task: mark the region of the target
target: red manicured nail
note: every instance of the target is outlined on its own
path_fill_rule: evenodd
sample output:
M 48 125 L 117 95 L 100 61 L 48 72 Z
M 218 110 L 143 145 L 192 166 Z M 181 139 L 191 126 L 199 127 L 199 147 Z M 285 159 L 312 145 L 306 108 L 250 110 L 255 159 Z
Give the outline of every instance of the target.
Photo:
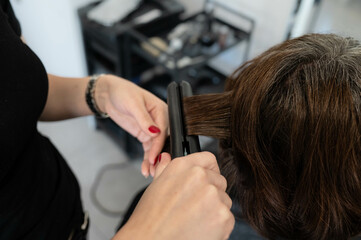
M 153 166 L 155 166 L 157 164 L 159 157 L 160 156 L 157 156 L 154 161 Z
M 161 157 L 162 155 L 160 153 L 159 158 L 158 160 L 160 164 L 161 161 Z
M 152 133 L 159 133 L 160 131 L 160 129 L 158 127 L 154 126 L 150 126 L 148 130 Z

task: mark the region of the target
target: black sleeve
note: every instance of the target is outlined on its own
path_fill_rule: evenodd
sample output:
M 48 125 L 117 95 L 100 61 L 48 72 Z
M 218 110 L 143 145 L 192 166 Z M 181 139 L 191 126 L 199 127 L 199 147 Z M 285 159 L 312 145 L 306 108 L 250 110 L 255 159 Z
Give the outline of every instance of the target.
M 0 0 L 0 5 L 3 11 L 7 16 L 8 21 L 15 33 L 19 36 L 21 36 L 21 28 L 19 22 L 16 17 L 13 10 L 10 2 L 8 1 L 10 0 Z

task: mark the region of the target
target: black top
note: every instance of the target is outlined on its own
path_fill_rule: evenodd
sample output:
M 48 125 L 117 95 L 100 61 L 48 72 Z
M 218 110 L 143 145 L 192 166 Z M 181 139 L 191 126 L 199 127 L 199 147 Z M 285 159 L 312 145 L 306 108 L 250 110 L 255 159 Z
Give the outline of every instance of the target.
M 80 191 L 77 180 L 64 160 L 48 139 L 40 135 L 37 130 L 37 122 L 46 102 L 48 89 L 48 80 L 46 72 L 40 60 L 20 39 L 20 28 L 8 0 L 0 0 L 0 133 L 0 239 L 29 239 L 33 240 L 50 239 L 67 239 L 74 226 L 81 224 L 82 212 L 80 197 Z

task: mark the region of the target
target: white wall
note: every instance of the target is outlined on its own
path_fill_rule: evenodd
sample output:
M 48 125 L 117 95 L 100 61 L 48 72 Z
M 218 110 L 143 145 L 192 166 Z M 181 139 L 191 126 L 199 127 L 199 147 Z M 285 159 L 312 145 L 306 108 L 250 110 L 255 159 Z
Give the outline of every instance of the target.
M 361 16 L 361 0 L 323 0 L 321 3 L 321 7 L 318 18 L 316 19 L 315 24 L 311 30 L 315 32 L 328 33 L 335 33 L 344 36 L 350 36 L 357 39 L 361 42 L 361 32 L 360 28 Z
M 257 55 L 272 46 L 285 40 L 288 29 L 293 12 L 296 6 L 296 0 L 246 0 L 216 0 L 219 2 L 229 6 L 235 10 L 245 14 L 251 17 L 256 21 L 256 25 L 253 37 L 253 42 L 251 48 L 250 57 Z M 197 8 L 203 4 L 205 0 L 179 0 L 182 2 L 189 8 L 196 3 Z
M 81 6 L 94 0 L 61 0 L 57 1 L 43 0 L 11 0 L 15 11 L 21 23 L 24 36 L 28 44 L 38 55 L 42 60 L 48 72 L 59 75 L 66 76 L 84 76 L 86 73 L 86 67 L 83 50 L 81 33 L 76 9 Z M 272 46 L 284 40 L 287 32 L 292 11 L 294 10 L 296 0 L 230 0 L 218 0 L 223 3 L 229 5 L 234 9 L 246 14 L 255 19 L 256 25 L 251 46 L 250 57 L 257 55 Z M 195 9 L 203 6 L 204 0 L 178 0 L 185 4 L 188 8 Z M 234 51 L 225 55 L 227 59 L 237 58 L 240 54 Z
M 272 46 L 285 40 L 287 36 L 292 18 L 293 12 L 296 6 L 296 0 L 234 0 L 215 0 L 230 7 L 235 10 L 240 12 L 254 19 L 255 23 L 255 28 L 252 37 L 249 55 L 248 58 L 252 58 L 266 50 Z M 210 65 L 226 75 L 231 74 L 244 60 L 243 58 L 244 46 L 241 45 L 231 49 L 215 59 L 211 61 Z M 190 8 L 193 13 L 192 8 L 198 9 L 204 6 L 205 0 L 178 0 L 181 2 L 189 9 Z
M 83 50 L 82 41 L 79 23 L 76 11 L 77 7 L 86 2 L 85 0 L 62 0 L 58 1 L 40 0 L 11 0 L 15 12 L 21 24 L 23 35 L 27 43 L 43 62 L 48 72 L 54 74 L 65 76 L 81 77 L 86 75 L 86 65 Z

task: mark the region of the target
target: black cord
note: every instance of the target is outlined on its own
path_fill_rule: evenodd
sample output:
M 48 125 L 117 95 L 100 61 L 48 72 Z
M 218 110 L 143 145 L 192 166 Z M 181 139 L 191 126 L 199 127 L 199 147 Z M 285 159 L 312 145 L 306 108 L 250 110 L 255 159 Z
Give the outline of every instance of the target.
M 123 216 L 125 212 L 124 210 L 120 211 L 116 211 L 110 210 L 101 204 L 96 195 L 97 190 L 99 186 L 101 179 L 106 172 L 110 170 L 119 169 L 125 169 L 128 167 L 132 166 L 129 162 L 125 162 L 123 163 L 116 163 L 108 164 L 104 166 L 100 169 L 90 190 L 90 198 L 92 202 L 95 206 L 99 210 L 106 215 L 107 215 L 118 218 Z

